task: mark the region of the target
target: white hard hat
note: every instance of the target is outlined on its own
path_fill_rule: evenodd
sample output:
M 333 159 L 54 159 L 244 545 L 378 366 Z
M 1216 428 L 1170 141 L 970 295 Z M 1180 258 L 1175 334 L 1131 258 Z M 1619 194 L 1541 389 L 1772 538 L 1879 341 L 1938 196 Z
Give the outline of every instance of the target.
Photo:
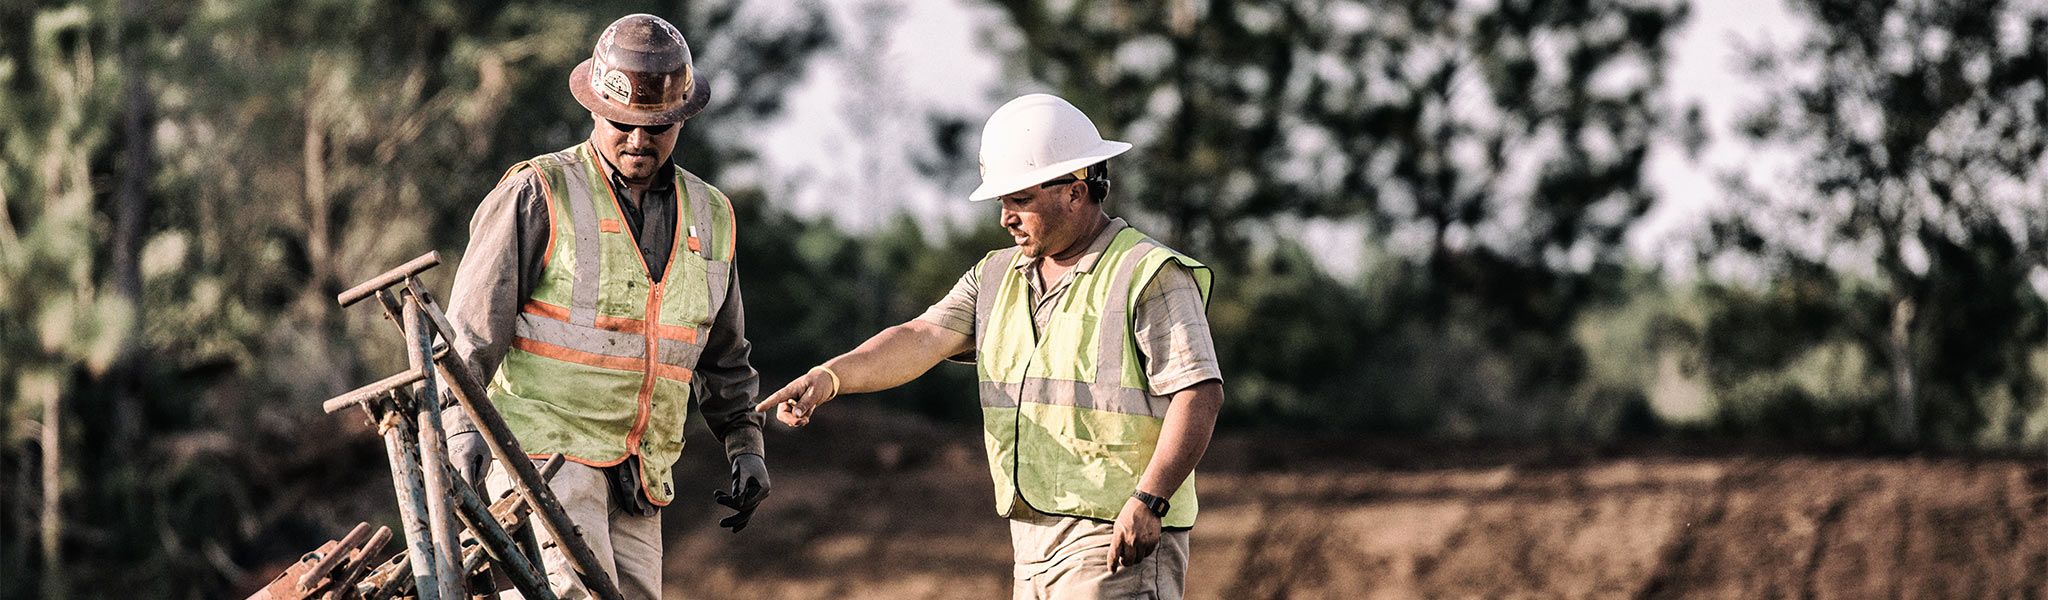
M 969 195 L 972 202 L 994 199 L 1094 165 L 1131 149 L 1132 145 L 1124 142 L 1104 140 L 1091 120 L 1077 108 L 1062 98 L 1047 94 L 1030 94 L 1015 99 L 1000 107 L 989 119 L 984 129 L 980 152 L 982 184 Z

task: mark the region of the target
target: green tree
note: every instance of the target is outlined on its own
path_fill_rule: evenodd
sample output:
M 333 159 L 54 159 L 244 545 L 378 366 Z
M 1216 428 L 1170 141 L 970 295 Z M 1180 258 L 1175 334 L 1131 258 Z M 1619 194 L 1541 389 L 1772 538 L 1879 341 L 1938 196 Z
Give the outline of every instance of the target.
M 40 485 L 8 485 L 6 503 L 11 512 L 0 523 L 0 540 L 38 540 L 34 548 L 10 545 L 0 549 L 0 559 L 10 573 L 40 573 L 38 578 L 14 577 L 0 583 L 0 593 L 35 593 L 54 598 L 67 597 L 73 578 L 69 568 L 80 479 L 74 432 L 81 428 L 81 397 L 112 374 L 132 331 L 134 297 L 119 283 L 106 280 L 106 257 L 94 240 L 107 221 L 96 210 L 95 180 L 104 174 L 101 158 L 115 135 L 114 121 L 120 110 L 121 61 L 116 58 L 115 17 L 88 5 L 25 7 L 0 13 L 0 30 L 9 32 L 0 48 L 0 116 L 0 240 L 0 320 L 0 397 L 7 398 L 3 471 L 11 482 L 36 482 Z M 33 424 L 18 431 L 15 423 Z
M 2043 273 L 2048 180 L 2041 167 L 2048 133 L 2048 15 L 2033 3 L 1996 0 L 1888 1 L 1809 0 L 1793 4 L 1812 29 L 1797 47 L 1756 55 L 1755 73 L 1777 86 L 1774 95 L 1747 120 L 1746 133 L 1757 143 L 1793 150 L 1802 161 L 1789 187 L 1737 179 L 1736 212 L 1718 223 L 1718 248 L 1759 257 L 1790 272 L 1827 270 L 1874 289 L 1877 301 L 1850 309 L 1856 338 L 1889 383 L 1888 434 L 1896 443 L 1966 442 L 1987 426 L 2011 433 L 2019 422 L 1988 424 L 1979 399 L 1995 396 L 2026 403 L 2039 392 L 2024 366 L 2026 351 L 2042 342 L 2041 303 L 2026 281 Z
M 1611 295 L 1624 263 L 1622 236 L 1652 203 L 1642 170 L 1649 146 L 1668 126 L 1661 94 L 1667 39 L 1687 13 L 1681 4 L 1627 1 L 1455 3 L 1312 0 L 1258 4 L 1184 1 L 1163 3 L 998 1 L 1022 33 L 1022 68 L 1049 83 L 1139 148 L 1117 170 L 1116 209 L 1161 218 L 1166 240 L 1224 268 L 1219 306 L 1255 301 L 1229 277 L 1256 262 L 1269 232 L 1287 237 L 1296 217 L 1363 221 L 1374 245 L 1399 261 L 1369 262 L 1391 270 L 1373 283 L 1402 289 L 1384 314 L 1399 315 L 1358 342 L 1423 353 L 1405 383 L 1322 398 L 1328 404 L 1356 403 L 1355 394 L 1422 394 L 1412 402 L 1451 401 L 1483 430 L 1512 431 L 1544 428 L 1583 374 L 1583 359 L 1567 333 L 1582 307 Z M 1246 343 L 1277 329 L 1316 327 L 1287 313 L 1263 312 L 1240 328 L 1219 330 L 1226 362 L 1256 372 L 1285 368 Z M 1310 397 L 1347 372 L 1339 369 L 1298 386 L 1283 383 L 1262 394 Z M 1477 360 L 1497 365 L 1498 378 L 1478 378 L 1455 366 Z
M 583 139 L 590 119 L 565 91 L 565 77 L 606 22 L 645 6 L 568 7 L 546 3 L 172 2 L 105 1 L 0 7 L 0 240 L 0 397 L 10 418 L 0 425 L 0 470 L 6 480 L 46 484 L 7 487 L 0 517 L 0 572 L 43 575 L 0 578 L 0 595 L 211 597 L 247 592 L 274 568 L 360 519 L 390 519 L 384 468 L 370 436 L 306 436 L 350 417 L 320 415 L 313 402 L 403 364 L 385 323 L 340 311 L 331 298 L 341 287 L 429 249 L 459 250 L 471 211 L 506 166 Z M 775 24 L 740 19 L 739 2 L 713 2 L 670 10 L 721 82 L 718 118 L 686 130 L 689 166 L 707 174 L 738 160 L 745 124 L 774 114 L 783 89 L 830 36 L 816 10 Z M 454 271 L 446 267 L 429 278 L 437 286 Z

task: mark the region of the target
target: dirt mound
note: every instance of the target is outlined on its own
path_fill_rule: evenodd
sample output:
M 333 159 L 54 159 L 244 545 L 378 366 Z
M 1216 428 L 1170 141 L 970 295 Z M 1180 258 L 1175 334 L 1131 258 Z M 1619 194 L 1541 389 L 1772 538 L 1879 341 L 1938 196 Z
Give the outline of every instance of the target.
M 1583 450 L 1301 439 L 1287 434 L 1224 432 L 1199 473 L 1204 510 L 1194 535 L 1191 598 L 1944 598 L 2039 597 L 2048 576 L 2048 469 L 2021 461 L 1687 453 L 1656 449 L 1592 455 Z M 1004 522 L 992 514 L 990 485 L 974 425 L 935 425 L 918 419 L 848 409 L 801 432 L 770 434 L 776 491 L 748 530 L 735 536 L 713 526 L 721 511 L 708 498 L 724 469 L 709 437 L 692 438 L 681 479 L 687 492 L 667 511 L 669 596 L 693 598 L 1005 598 L 1009 592 L 1009 551 Z

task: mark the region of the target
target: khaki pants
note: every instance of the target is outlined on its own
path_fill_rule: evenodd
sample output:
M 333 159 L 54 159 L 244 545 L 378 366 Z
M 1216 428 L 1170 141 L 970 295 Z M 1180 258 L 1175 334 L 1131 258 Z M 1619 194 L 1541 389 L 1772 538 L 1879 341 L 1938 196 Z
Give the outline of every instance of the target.
M 620 511 L 613 505 L 604 475 L 599 469 L 566 461 L 550 483 L 551 488 L 597 558 L 601 566 L 629 599 L 660 599 L 661 593 L 662 543 L 659 513 L 645 518 Z M 593 597 L 570 568 L 562 549 L 555 545 L 549 531 L 533 516 L 537 536 L 543 547 L 543 560 L 551 589 L 563 600 L 572 600 Z M 494 463 L 485 481 L 493 499 L 511 488 L 509 475 Z M 517 592 L 507 592 L 505 598 L 519 598 Z
M 1114 538 L 1114 526 L 1110 523 L 1035 513 L 1019 501 L 1010 520 L 1015 566 L 1013 600 L 1181 599 L 1188 562 L 1189 531 L 1164 531 L 1152 554 L 1133 566 L 1124 566 L 1112 575 L 1108 567 L 1108 551 Z

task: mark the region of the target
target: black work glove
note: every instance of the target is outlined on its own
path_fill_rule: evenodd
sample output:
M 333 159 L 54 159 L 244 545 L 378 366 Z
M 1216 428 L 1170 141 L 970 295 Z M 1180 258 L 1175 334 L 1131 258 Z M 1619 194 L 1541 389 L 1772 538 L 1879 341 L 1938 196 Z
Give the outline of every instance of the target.
M 446 441 L 447 459 L 465 483 L 481 493 L 484 488 L 482 480 L 492 458 L 480 433 L 474 429 L 455 433 L 449 436 Z
M 735 456 L 732 465 L 732 481 L 730 490 L 719 490 L 714 492 L 714 500 L 719 504 L 738 511 L 719 522 L 719 526 L 728 528 L 736 533 L 745 528 L 760 502 L 769 495 L 771 487 L 768 471 L 763 458 L 757 454 L 748 453 Z

